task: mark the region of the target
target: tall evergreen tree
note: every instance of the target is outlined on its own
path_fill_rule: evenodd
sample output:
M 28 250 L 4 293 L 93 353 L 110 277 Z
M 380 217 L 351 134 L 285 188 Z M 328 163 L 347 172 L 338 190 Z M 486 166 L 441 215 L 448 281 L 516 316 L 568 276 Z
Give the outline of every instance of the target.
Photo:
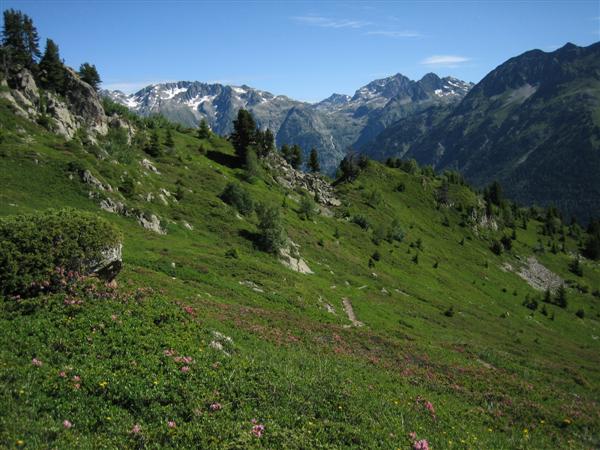
M 58 46 L 51 39 L 47 39 L 45 52 L 39 64 L 40 73 L 40 77 L 43 87 L 58 92 L 62 92 L 64 85 L 66 74 L 65 67 L 60 59 Z
M 27 61 L 27 52 L 24 37 L 23 14 L 19 11 L 12 9 L 4 11 L 3 16 L 4 20 L 2 34 L 2 45 L 8 60 L 8 64 L 12 65 L 26 65 Z
M 274 136 L 270 129 L 266 129 L 265 131 L 257 131 L 258 151 L 258 156 L 263 157 L 267 156 L 267 155 L 275 150 Z
M 299 145 L 295 144 L 292 146 L 291 153 L 290 163 L 294 169 L 300 169 L 302 162 L 303 158 L 302 157 L 302 150 Z
M 162 150 L 158 133 L 156 129 L 153 129 L 149 142 L 145 145 L 144 151 L 153 157 L 158 157 L 162 155 Z
M 240 159 L 245 160 L 247 150 L 251 146 L 256 145 L 256 124 L 250 112 L 244 109 L 240 109 L 238 112 L 237 119 L 233 121 L 234 130 L 231 136 L 231 140 L 237 154 Z
M 283 144 L 280 150 L 281 156 L 289 163 L 291 163 L 291 158 L 292 152 L 291 154 L 291 149 L 287 144 Z
M 28 60 L 26 66 L 31 69 L 34 67 L 41 54 L 39 47 L 39 38 L 37 30 L 33 24 L 32 19 L 25 14 L 23 17 L 23 28 L 25 49 L 26 49 Z
M 198 134 L 197 135 L 199 139 L 208 139 L 210 136 L 211 132 L 206 120 L 202 119 L 199 124 Z
M 318 154 L 316 149 L 312 148 L 310 153 L 308 166 L 309 166 L 310 171 L 314 173 L 320 172 L 320 166 Z
M 82 80 L 87 83 L 91 86 L 96 90 L 98 90 L 99 85 L 101 81 L 100 77 L 95 65 L 92 65 L 86 62 L 81 65 L 79 70 L 79 74 Z
M 174 148 L 174 141 L 172 133 L 171 128 L 167 128 L 166 136 L 165 141 L 165 146 L 169 148 Z
M 561 284 L 557 290 L 556 295 L 556 303 L 559 307 L 564 308 L 568 307 L 567 306 L 567 295 L 565 287 Z

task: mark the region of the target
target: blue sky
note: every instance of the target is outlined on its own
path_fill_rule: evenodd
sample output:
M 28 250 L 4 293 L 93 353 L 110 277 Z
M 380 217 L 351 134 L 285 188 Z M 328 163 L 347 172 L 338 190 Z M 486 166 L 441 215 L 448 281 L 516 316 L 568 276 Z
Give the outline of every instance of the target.
M 43 39 L 50 36 L 58 43 L 65 62 L 74 67 L 86 61 L 96 64 L 106 87 L 132 92 L 148 84 L 162 81 L 193 80 L 239 85 L 244 84 L 307 101 L 319 101 L 334 92 L 349 94 L 370 81 L 400 72 L 416 80 L 429 71 L 476 82 L 508 58 L 534 48 L 551 51 L 570 41 L 578 45 L 588 45 L 600 40 L 600 1 L 543 1 L 463 2 L 437 1 L 407 2 L 289 2 L 109 1 L 0 0 L 0 7 L 20 9 L 32 17 Z

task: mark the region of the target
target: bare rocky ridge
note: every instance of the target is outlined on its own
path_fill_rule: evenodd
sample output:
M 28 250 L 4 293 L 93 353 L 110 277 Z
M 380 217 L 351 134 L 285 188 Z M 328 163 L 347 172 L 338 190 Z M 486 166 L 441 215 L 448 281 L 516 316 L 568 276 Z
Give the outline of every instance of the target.
M 3 86 L 10 88 L 0 93 L 0 97 L 9 101 L 13 106 L 15 113 L 33 121 L 37 121 L 45 115 L 51 119 L 49 126 L 57 133 L 69 139 L 73 138 L 80 129 L 86 130 L 91 141 L 95 141 L 95 136 L 108 134 L 108 120 L 106 116 L 98 93 L 89 85 L 81 80 L 75 71 L 70 68 L 66 67 L 65 88 L 66 96 L 63 98 L 52 92 L 39 90 L 32 73 L 25 68 L 18 72 L 7 81 L 3 81 Z

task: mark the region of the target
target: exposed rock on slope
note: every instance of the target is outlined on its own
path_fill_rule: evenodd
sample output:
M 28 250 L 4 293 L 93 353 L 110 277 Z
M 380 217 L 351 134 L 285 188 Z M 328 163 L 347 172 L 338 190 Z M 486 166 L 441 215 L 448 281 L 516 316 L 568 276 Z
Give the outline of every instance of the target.
M 55 132 L 69 139 L 73 138 L 79 129 L 87 130 L 89 139 L 94 141 L 96 135 L 106 135 L 108 131 L 108 121 L 103 109 L 99 95 L 91 86 L 81 80 L 73 70 L 67 67 L 65 71 L 65 96 L 62 97 L 51 91 L 41 91 L 37 85 L 33 76 L 26 68 L 9 78 L 5 85 L 10 89 L 1 93 L 1 97 L 9 101 L 15 109 L 15 113 L 34 121 L 38 121 L 44 117 L 50 118 L 49 125 Z
M 265 158 L 266 165 L 270 168 L 277 182 L 281 185 L 289 189 L 304 189 L 319 203 L 324 206 L 329 206 L 334 207 L 342 204 L 335 196 L 334 188 L 331 185 L 322 175 L 302 172 L 295 169 L 278 154 L 272 153 Z

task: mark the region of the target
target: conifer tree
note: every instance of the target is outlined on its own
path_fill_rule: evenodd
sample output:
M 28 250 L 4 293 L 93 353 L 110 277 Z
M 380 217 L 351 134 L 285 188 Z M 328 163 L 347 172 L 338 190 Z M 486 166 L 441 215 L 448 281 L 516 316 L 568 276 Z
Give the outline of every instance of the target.
M 51 39 L 47 39 L 45 52 L 39 64 L 40 73 L 40 77 L 43 87 L 53 90 L 57 92 L 62 92 L 64 85 L 66 75 L 64 66 L 60 59 L 58 46 Z
M 292 152 L 291 154 L 291 149 L 287 144 L 283 144 L 280 151 L 283 158 L 289 163 L 291 163 L 291 158 Z
M 198 134 L 198 138 L 201 139 L 208 139 L 210 136 L 211 132 L 206 120 L 202 119 L 199 124 Z
M 169 148 L 174 148 L 174 142 L 172 133 L 171 128 L 167 128 L 166 136 L 165 141 L 165 146 Z
M 12 9 L 4 11 L 3 16 L 4 20 L 2 34 L 2 46 L 8 60 L 7 63 L 11 65 L 27 65 L 28 60 L 24 32 L 24 20 L 22 12 Z
M 275 150 L 274 136 L 270 129 L 267 129 L 263 132 L 259 130 L 257 131 L 258 151 L 258 156 L 263 157 L 267 156 L 270 153 Z
M 301 167 L 302 163 L 302 151 L 299 145 L 295 144 L 294 143 L 291 150 L 290 163 L 294 169 L 298 169 Z
M 237 119 L 233 121 L 234 130 L 231 136 L 231 140 L 236 152 L 237 156 L 244 162 L 248 148 L 256 144 L 256 124 L 250 112 L 244 109 L 240 109 L 238 112 Z
M 25 14 L 23 17 L 23 29 L 25 49 L 27 54 L 26 66 L 30 69 L 34 67 L 41 54 L 39 47 L 39 38 L 37 30 L 33 24 L 32 19 Z
M 162 152 L 160 141 L 158 133 L 156 129 L 154 129 L 151 136 L 150 140 L 148 144 L 144 149 L 150 156 L 155 157 L 161 156 Z
M 559 307 L 564 308 L 568 307 L 567 306 L 567 297 L 566 290 L 564 286 L 565 285 L 560 285 L 556 293 L 556 303 Z
M 101 81 L 99 74 L 95 66 L 90 64 L 86 62 L 81 65 L 79 70 L 79 74 L 82 80 L 87 83 L 91 86 L 96 90 L 98 90 L 99 85 Z
M 317 150 L 314 148 L 312 148 L 310 153 L 308 166 L 309 165 L 310 172 L 316 173 L 320 172 L 320 165 Z

